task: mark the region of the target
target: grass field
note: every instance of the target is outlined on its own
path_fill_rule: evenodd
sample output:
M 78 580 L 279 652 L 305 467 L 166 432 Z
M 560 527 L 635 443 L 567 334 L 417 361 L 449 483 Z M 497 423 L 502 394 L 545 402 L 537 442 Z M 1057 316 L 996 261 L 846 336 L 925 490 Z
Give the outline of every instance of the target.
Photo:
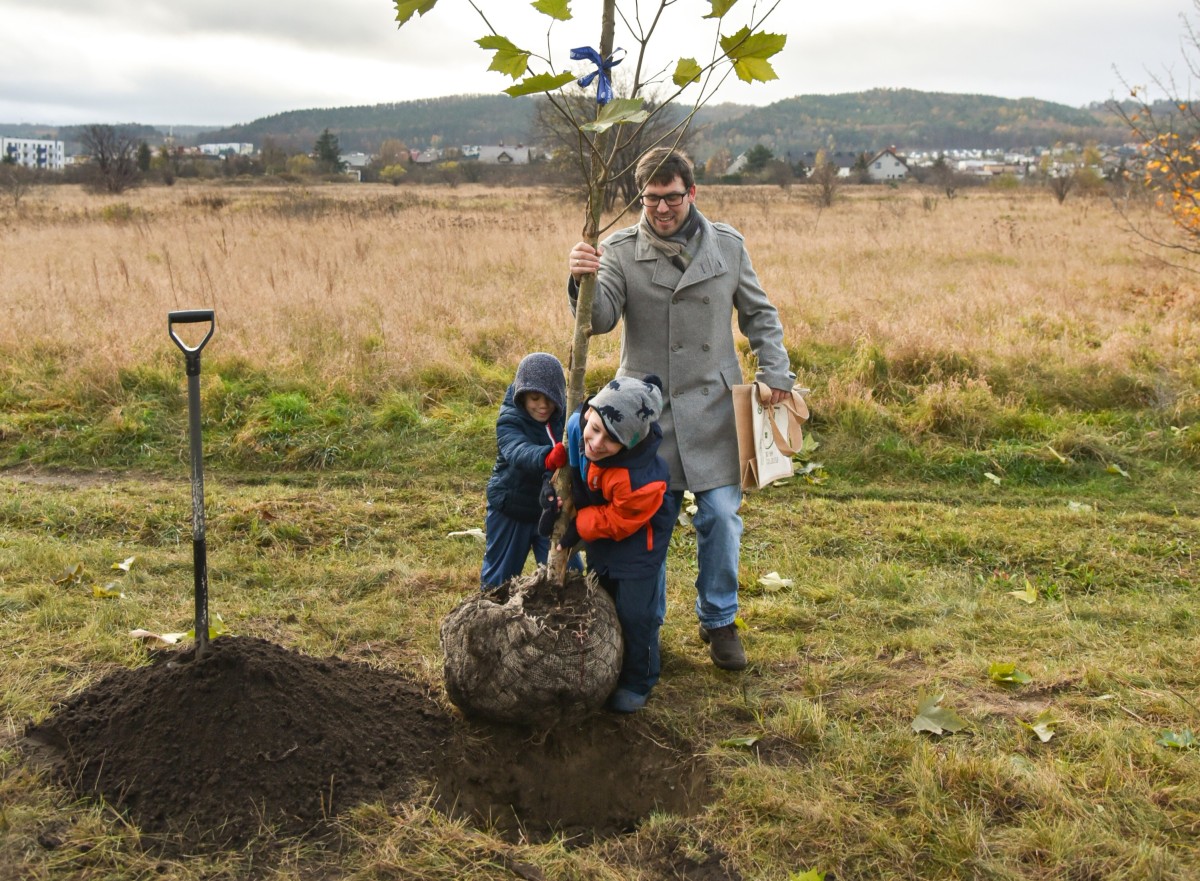
M 482 545 L 450 533 L 482 526 L 496 408 L 520 356 L 539 349 L 565 356 L 570 333 L 563 267 L 583 209 L 554 191 L 332 187 L 310 189 L 175 186 L 108 199 L 48 188 L 2 217 L 0 260 L 0 681 L 7 738 L 0 745 L 0 879 L 427 878 L 667 879 L 651 855 L 722 853 L 728 878 L 787 879 L 814 869 L 840 879 L 1190 879 L 1200 876 L 1200 690 L 1196 557 L 1200 542 L 1200 300 L 1194 278 L 1142 249 L 1104 199 L 1053 200 L 1045 191 L 968 191 L 953 201 L 912 187 L 848 189 L 835 207 L 818 212 L 803 190 L 701 188 L 701 210 L 740 229 L 783 319 L 794 368 L 811 391 L 814 483 L 798 479 L 746 498 L 741 612 L 751 669 L 736 675 L 714 670 L 694 632 L 692 533 L 679 528 L 671 548 L 663 679 L 643 716 L 708 764 L 713 800 L 693 816 L 652 815 L 631 835 L 599 842 L 513 842 L 440 814 L 431 803 L 364 806 L 341 819 L 341 849 L 277 840 L 267 849 L 173 859 L 151 856 L 112 809 L 75 799 L 23 763 L 16 737 L 112 669 L 146 662 L 129 630 L 186 631 L 192 610 L 184 361 L 165 333 L 169 309 L 213 307 L 218 321 L 202 369 L 212 607 L 232 634 L 263 637 L 317 656 L 348 654 L 439 683 L 438 621 L 476 584 Z M 922 694 L 941 698 L 967 726 L 947 736 L 912 730 Z M 616 368 L 618 339 L 592 342 L 591 388 Z M 995 682 L 992 665 L 1014 665 L 1027 684 Z M 95 597 L 91 585 L 112 582 L 123 598 Z M 85 575 L 56 584 L 77 563 Z

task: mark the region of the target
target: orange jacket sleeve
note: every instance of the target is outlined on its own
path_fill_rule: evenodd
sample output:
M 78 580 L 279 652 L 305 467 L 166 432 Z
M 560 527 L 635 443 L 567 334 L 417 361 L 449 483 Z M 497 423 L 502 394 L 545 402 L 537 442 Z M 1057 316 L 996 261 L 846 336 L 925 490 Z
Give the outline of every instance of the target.
M 660 507 L 667 488 L 665 481 L 655 481 L 635 489 L 631 486 L 628 471 L 623 468 L 596 469 L 589 463 L 589 485 L 599 475 L 599 488 L 608 504 L 584 507 L 577 512 L 576 524 L 580 537 L 588 542 L 603 538 L 619 541 L 628 537 L 647 524 Z

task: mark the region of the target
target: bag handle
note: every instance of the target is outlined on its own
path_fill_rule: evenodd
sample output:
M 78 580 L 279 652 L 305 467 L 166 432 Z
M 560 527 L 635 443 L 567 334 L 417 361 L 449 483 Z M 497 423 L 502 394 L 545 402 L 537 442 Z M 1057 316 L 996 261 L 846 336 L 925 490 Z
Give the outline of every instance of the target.
M 803 445 L 801 424 L 809 417 L 807 406 L 798 391 L 793 387 L 788 398 L 776 405 L 770 404 L 772 389 L 761 380 L 754 383 L 760 405 L 769 413 L 776 406 L 782 406 L 788 414 L 789 428 L 794 428 L 801 438 L 801 446 Z M 796 455 L 799 450 L 793 448 L 788 437 L 781 432 L 772 414 L 768 420 L 771 426 L 776 445 L 781 452 L 789 457 Z

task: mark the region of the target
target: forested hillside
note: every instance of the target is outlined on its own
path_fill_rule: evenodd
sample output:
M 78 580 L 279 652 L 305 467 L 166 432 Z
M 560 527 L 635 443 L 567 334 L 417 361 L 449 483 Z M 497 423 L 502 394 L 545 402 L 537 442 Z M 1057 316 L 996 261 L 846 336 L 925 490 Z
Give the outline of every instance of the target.
M 533 98 L 512 98 L 505 95 L 456 96 L 386 104 L 300 110 L 282 113 L 205 134 L 201 140 L 211 142 L 251 142 L 257 145 L 268 137 L 285 149 L 309 149 L 325 127 L 336 133 L 342 150 L 374 152 L 385 139 L 399 139 L 414 148 L 470 144 L 531 143 L 536 102 Z
M 801 157 L 806 153 L 832 146 L 838 151 L 859 152 L 894 146 L 901 150 L 968 148 L 1015 148 L 1064 142 L 1121 144 L 1129 133 L 1101 102 L 1086 110 L 1030 98 L 1015 100 L 983 95 L 925 92 L 908 89 L 875 89 L 863 92 L 828 95 L 801 95 L 760 108 L 726 103 L 703 108 L 696 114 L 687 149 L 701 162 L 722 149 L 734 156 L 760 143 L 779 156 Z M 539 144 L 546 140 L 536 129 L 538 98 L 514 98 L 496 94 L 455 96 L 395 103 L 288 111 L 219 130 L 173 132 L 181 142 L 248 142 L 260 147 L 267 138 L 289 151 L 309 150 L 326 127 L 336 134 L 343 151 L 377 152 L 384 139 L 398 139 L 411 148 L 509 143 Z M 0 126 L 0 134 L 55 137 L 54 126 Z M 57 128 L 57 137 L 76 141 L 80 126 Z M 139 135 L 153 141 L 153 128 L 138 124 Z M 159 125 L 160 138 L 170 130 Z
M 954 148 L 1013 148 L 1034 145 L 1049 145 L 1059 141 L 1119 143 L 1127 139 L 1127 132 L 1109 111 L 1080 109 L 1030 98 L 1015 100 L 988 96 L 882 89 L 856 93 L 799 96 L 759 108 L 747 108 L 744 114 L 733 120 L 701 126 L 693 143 L 695 153 L 709 155 L 722 146 L 735 155 L 759 142 L 782 156 L 789 152 L 797 155 L 834 144 L 838 150 L 863 151 L 894 145 L 903 150 Z
M 839 151 L 866 151 L 893 144 L 903 150 L 984 147 L 1019 147 L 1063 141 L 1112 143 L 1124 141 L 1126 132 L 1108 111 L 1081 109 L 1030 98 L 1016 100 L 980 95 L 925 92 L 907 89 L 877 89 L 864 92 L 799 96 L 762 107 L 722 104 L 699 111 L 689 142 L 691 152 L 700 162 L 722 148 L 735 155 L 759 143 L 780 155 L 799 155 L 834 144 Z M 291 111 L 206 134 L 204 140 L 261 142 L 268 136 L 285 148 L 308 148 L 325 127 L 336 133 L 343 150 L 375 151 L 386 138 L 398 138 L 411 147 L 506 143 L 538 143 L 541 139 L 534 129 L 537 99 L 487 95 L 451 97 L 380 105 Z

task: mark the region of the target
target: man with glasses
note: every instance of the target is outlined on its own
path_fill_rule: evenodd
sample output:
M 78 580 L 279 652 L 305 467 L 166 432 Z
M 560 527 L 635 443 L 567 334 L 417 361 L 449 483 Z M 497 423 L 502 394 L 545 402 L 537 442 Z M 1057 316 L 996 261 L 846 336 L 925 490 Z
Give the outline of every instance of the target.
M 568 296 L 574 310 L 580 278 L 592 272 L 598 274 L 591 321 L 593 334 L 607 333 L 624 319 L 619 376 L 656 374 L 662 379 L 664 403 L 660 423 L 665 438 L 658 453 L 668 462 L 677 503 L 686 489 L 695 493 L 697 512 L 692 520 L 697 537 L 696 613 L 715 666 L 738 671 L 748 663 L 737 631 L 739 554 L 742 531 L 740 474 L 731 386 L 743 382 L 731 325 L 734 313 L 758 360 L 757 379 L 769 385 L 775 403 L 787 398 L 794 383 L 778 312 L 762 289 L 740 234 L 728 225 L 708 221 L 695 206 L 696 191 L 692 163 L 681 151 L 656 147 L 640 157 L 635 174 L 643 208 L 639 223 L 609 236 L 598 250 L 581 241 L 570 250 Z M 665 562 L 659 584 L 659 615 L 665 614 Z

